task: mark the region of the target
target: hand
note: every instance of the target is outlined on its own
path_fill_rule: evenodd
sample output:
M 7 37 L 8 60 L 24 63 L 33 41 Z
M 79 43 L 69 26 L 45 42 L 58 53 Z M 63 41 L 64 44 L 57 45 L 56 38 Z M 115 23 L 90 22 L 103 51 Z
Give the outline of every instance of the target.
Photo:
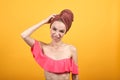
M 55 18 L 56 14 L 53 14 L 51 15 L 43 21 L 45 21 L 45 23 L 50 23 L 53 18 Z

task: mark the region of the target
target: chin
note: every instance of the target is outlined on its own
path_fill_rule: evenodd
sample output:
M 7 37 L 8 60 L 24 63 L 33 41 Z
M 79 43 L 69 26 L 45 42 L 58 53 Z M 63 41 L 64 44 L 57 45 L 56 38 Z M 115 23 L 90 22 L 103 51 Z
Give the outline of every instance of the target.
M 53 41 L 57 42 L 61 41 L 61 39 L 53 39 Z

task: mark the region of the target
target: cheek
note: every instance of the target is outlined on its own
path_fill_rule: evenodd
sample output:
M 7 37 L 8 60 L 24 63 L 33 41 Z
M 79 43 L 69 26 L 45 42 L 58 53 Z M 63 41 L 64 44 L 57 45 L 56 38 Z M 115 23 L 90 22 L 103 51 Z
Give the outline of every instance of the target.
M 65 36 L 63 35 L 65 34 L 61 34 L 61 37 Z
M 62 33 L 59 34 L 60 38 L 61 38 L 65 35 Z
M 53 36 L 54 32 L 55 31 L 51 30 L 50 31 L 51 38 Z

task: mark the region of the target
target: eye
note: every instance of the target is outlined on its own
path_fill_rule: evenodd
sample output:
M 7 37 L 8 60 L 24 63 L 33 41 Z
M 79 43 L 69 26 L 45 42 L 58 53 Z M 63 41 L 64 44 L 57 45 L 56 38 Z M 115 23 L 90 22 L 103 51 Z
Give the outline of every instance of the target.
M 64 33 L 64 30 L 60 30 L 61 33 Z
M 55 31 L 58 29 L 54 28 L 52 29 Z

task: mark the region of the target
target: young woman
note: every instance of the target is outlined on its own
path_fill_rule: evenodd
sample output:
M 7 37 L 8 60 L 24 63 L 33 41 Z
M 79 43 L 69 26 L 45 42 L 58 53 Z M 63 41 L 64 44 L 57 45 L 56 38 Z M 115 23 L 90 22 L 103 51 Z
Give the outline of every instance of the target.
M 32 53 L 34 58 L 39 65 L 44 69 L 45 79 L 48 80 L 70 80 L 70 71 L 72 74 L 72 80 L 78 80 L 78 72 L 77 55 L 76 48 L 74 46 L 67 44 L 63 43 L 62 40 L 63 36 L 67 33 L 70 28 L 72 24 L 73 18 L 74 17 L 72 11 L 68 9 L 64 9 L 64 10 L 59 13 L 61 14 L 54 14 L 45 19 L 37 24 L 34 25 L 20 34 L 22 38 L 31 48 Z M 50 23 L 50 31 L 51 39 L 52 39 L 50 43 L 46 43 L 41 41 L 39 41 L 30 37 L 31 34 L 36 30 L 46 23 Z

